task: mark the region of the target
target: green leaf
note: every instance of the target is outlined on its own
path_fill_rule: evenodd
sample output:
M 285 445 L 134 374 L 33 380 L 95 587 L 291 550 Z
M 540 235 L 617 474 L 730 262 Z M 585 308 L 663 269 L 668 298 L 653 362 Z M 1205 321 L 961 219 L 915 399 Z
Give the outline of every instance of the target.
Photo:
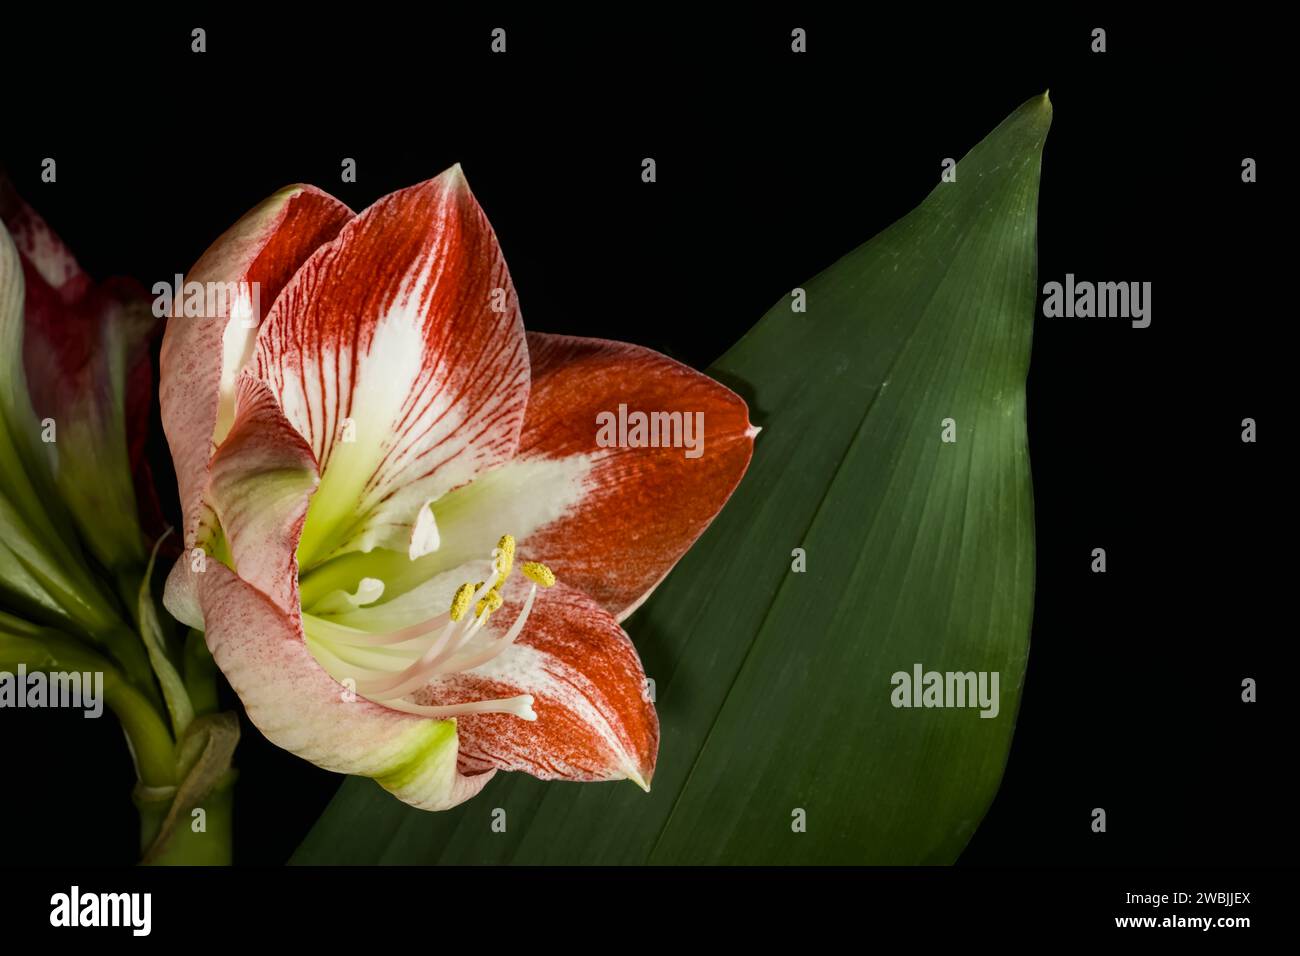
M 745 395 L 762 431 L 750 472 L 715 524 L 627 626 L 656 685 L 663 734 L 653 790 L 648 796 L 630 784 L 551 784 L 515 774 L 500 774 L 479 797 L 449 813 L 427 814 L 403 805 L 366 780 L 348 779 L 294 858 L 302 863 L 950 863 L 961 853 L 998 789 L 1012 737 L 1028 650 L 1034 571 L 1032 506 L 1024 395 L 1036 298 L 1036 214 L 1041 153 L 1052 110 L 1045 95 L 1026 103 L 958 163 L 956 182 L 939 184 L 916 210 L 806 284 L 806 314 L 784 298 L 710 371 Z M 977 708 L 895 708 L 891 676 L 920 664 L 927 671 L 998 672 L 1000 696 L 997 717 L 982 718 Z M 806 549 L 806 572 L 791 571 L 794 548 Z M 490 827 L 497 807 L 506 809 L 506 833 Z M 941 441 L 945 418 L 954 421 L 956 442 Z
M 157 556 L 164 539 L 172 532 L 169 528 L 154 544 L 139 586 L 137 598 L 137 617 L 140 627 L 140 632 L 149 660 L 162 692 L 175 738 L 182 739 L 196 715 L 184 682 L 168 655 L 166 640 L 154 600 L 151 583 Z

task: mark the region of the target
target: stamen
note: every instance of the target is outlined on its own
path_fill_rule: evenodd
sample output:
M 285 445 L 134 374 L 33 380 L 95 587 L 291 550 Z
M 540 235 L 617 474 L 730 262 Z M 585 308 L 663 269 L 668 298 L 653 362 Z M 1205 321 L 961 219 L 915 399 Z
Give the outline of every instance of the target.
M 532 695 L 525 694 L 510 698 L 478 701 L 452 705 L 436 706 L 417 705 L 404 701 L 387 702 L 386 706 L 408 713 L 439 719 L 445 719 L 469 714 L 486 713 L 507 713 L 529 721 L 536 721 L 536 714 L 532 707 L 534 700 Z
M 476 617 L 482 617 L 486 614 L 489 615 L 497 610 L 503 605 L 504 601 L 500 593 L 497 589 L 498 585 L 494 585 L 493 589 L 489 590 L 487 596 L 478 602 L 476 609 Z
M 457 635 L 457 628 L 454 622 L 448 624 L 443 633 L 416 662 L 409 667 L 388 677 L 358 682 L 358 692 L 369 698 L 379 701 L 402 697 L 424 686 L 449 651 L 455 649 L 447 647 Z
M 348 665 L 356 672 L 353 676 L 384 677 L 405 669 L 411 661 L 413 653 L 418 653 L 423 644 L 413 648 L 357 646 L 313 638 L 316 644 L 328 647 L 334 655 Z
M 338 652 L 346 650 L 326 641 L 313 640 L 309 635 L 307 642 L 312 652 L 332 676 L 341 681 L 347 679 L 353 682 L 353 690 L 359 680 L 378 679 L 395 672 L 390 670 L 375 668 L 355 659 L 349 654 Z
M 527 562 L 522 565 L 522 573 L 528 578 L 544 588 L 551 588 L 556 582 L 556 578 L 553 572 L 546 565 L 539 562 Z
M 551 587 L 557 582 L 554 574 L 544 563 L 526 561 L 520 568 L 532 584 L 512 624 L 503 635 L 472 646 L 493 614 L 506 604 L 501 590 L 513 569 L 516 553 L 516 539 L 503 534 L 492 554 L 492 573 L 487 581 L 461 584 L 452 598 L 447 612 L 416 624 L 386 632 L 372 633 L 314 615 L 303 615 L 308 643 L 329 672 L 339 680 L 351 680 L 360 695 L 395 710 L 440 719 L 475 713 L 505 713 L 529 720 L 536 720 L 532 695 L 440 706 L 423 706 L 406 699 L 436 678 L 471 670 L 497 657 L 516 641 L 526 624 L 534 604 L 538 587 Z
M 517 618 L 505 635 L 488 645 L 480 651 L 464 659 L 450 661 L 445 668 L 445 673 L 454 673 L 472 669 L 495 657 L 515 640 L 522 631 L 533 605 L 537 589 L 534 585 L 530 590 Z
M 508 579 L 512 569 L 516 548 L 516 542 L 512 535 L 506 534 L 501 537 L 494 553 L 495 565 L 498 575 L 493 587 L 498 588 Z
M 461 585 L 454 595 L 449 612 L 450 621 L 458 621 L 462 618 L 469 607 L 472 596 L 475 589 L 470 584 L 466 583 Z
M 440 666 L 480 631 L 487 618 L 479 617 L 469 622 L 450 621 L 436 642 L 411 666 L 386 678 L 358 683 L 358 692 L 373 699 L 382 700 L 404 696 L 420 688 L 432 677 L 444 672 Z M 478 597 L 479 592 L 475 592 L 470 598 Z M 480 592 L 484 587 L 480 581 Z
M 446 615 L 439 615 L 429 620 L 388 632 L 368 632 L 311 615 L 306 615 L 310 620 L 310 627 L 314 637 L 328 637 L 331 642 L 358 647 L 381 647 L 406 643 L 425 637 L 446 625 L 448 619 Z

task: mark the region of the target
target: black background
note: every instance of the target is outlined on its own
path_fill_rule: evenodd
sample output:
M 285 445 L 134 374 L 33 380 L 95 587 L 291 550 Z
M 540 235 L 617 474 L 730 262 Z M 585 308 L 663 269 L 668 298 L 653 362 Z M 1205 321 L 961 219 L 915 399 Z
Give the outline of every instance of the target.
M 128 273 L 149 285 L 185 271 L 221 230 L 276 188 L 296 180 L 320 185 L 356 209 L 460 161 L 503 246 L 529 328 L 632 340 L 704 368 L 784 294 L 914 207 L 937 181 L 943 157 L 959 157 L 1025 99 L 1050 88 L 1055 114 L 1042 169 L 1039 284 L 1073 271 L 1080 279 L 1153 282 L 1153 325 L 1135 330 L 1123 321 L 1038 319 L 1029 384 L 1030 443 L 1037 515 L 1038 577 L 1029 673 L 1002 792 L 961 860 L 966 864 L 1249 864 L 1289 862 L 1294 841 L 1290 683 L 1294 620 L 1280 613 L 1291 573 L 1280 448 L 1290 441 L 1280 399 L 1294 310 L 1277 307 L 1294 245 L 1282 206 L 1289 168 L 1273 143 L 1294 112 L 1281 104 L 1285 36 L 1265 22 L 1144 23 L 1116 14 L 978 22 L 926 9 L 912 22 L 790 10 L 707 15 L 637 5 L 620 14 L 535 16 L 489 11 L 470 17 L 431 7 L 362 23 L 354 8 L 307 23 L 197 15 L 135 23 L 65 20 L 18 28 L 5 40 L 5 119 L 0 162 L 96 278 Z M 130 765 L 116 723 L 67 713 L 7 711 L 3 716 L 5 863 L 123 864 L 136 858 Z M 239 863 L 280 863 L 288 857 L 330 797 L 339 779 L 270 746 L 246 723 L 238 755 L 235 850 Z M 491 27 L 508 29 L 508 54 L 489 53 Z M 791 27 L 808 29 L 808 54 L 789 53 Z M 151 451 L 158 474 L 170 474 L 158 428 Z M 1260 183 L 1240 182 L 1244 156 L 1259 160 Z M 208 53 L 190 53 L 191 27 L 206 27 Z M 1259 680 L 1259 703 L 1240 702 L 1242 678 Z M 58 184 L 39 182 L 43 157 L 57 158 Z M 1092 548 L 1107 549 L 1108 573 L 1089 573 Z M 1259 421 L 1259 443 L 1240 442 L 1243 417 Z M 1108 29 L 1108 52 L 1089 52 L 1094 26 Z M 1090 832 L 1091 808 L 1107 809 L 1108 833 Z M 358 182 L 340 183 L 342 158 L 357 159 Z M 656 158 L 658 183 L 641 182 L 640 161 Z

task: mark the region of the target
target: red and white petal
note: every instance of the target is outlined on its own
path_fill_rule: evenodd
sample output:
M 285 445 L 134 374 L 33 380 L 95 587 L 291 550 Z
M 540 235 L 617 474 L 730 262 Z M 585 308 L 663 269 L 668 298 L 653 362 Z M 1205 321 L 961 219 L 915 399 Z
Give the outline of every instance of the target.
M 615 620 L 581 592 L 563 585 L 539 591 L 521 637 L 501 654 L 479 667 L 438 680 L 413 696 L 417 704 L 439 706 L 532 694 L 534 722 L 499 712 L 458 716 L 461 772 L 474 773 L 495 769 L 523 771 L 539 778 L 584 781 L 631 779 L 648 790 L 653 773 L 659 744 L 659 721 L 648 696 L 645 675 L 633 644 Z M 507 601 L 485 630 L 501 634 L 512 624 L 522 605 L 524 586 L 518 579 L 506 587 Z
M 344 204 L 314 187 L 298 185 L 279 191 L 241 218 L 205 252 L 184 279 L 187 287 L 194 282 L 205 288 L 225 288 L 257 289 L 257 308 L 242 312 L 225 296 L 220 316 L 187 316 L 177 302 L 163 340 L 160 365 L 160 395 L 163 425 L 170 445 L 180 490 L 186 546 L 192 546 L 203 514 L 202 500 L 211 453 L 233 420 L 234 393 L 239 373 L 250 357 L 257 325 L 291 277 L 312 252 L 335 236 L 353 214 Z
M 630 344 L 595 339 L 528 333 L 532 383 L 527 417 L 515 460 L 442 501 L 437 508 L 444 538 L 471 553 L 489 549 L 499 523 L 517 536 L 520 554 L 546 561 L 562 581 L 586 592 L 621 621 L 637 607 L 703 532 L 733 492 L 748 467 L 757 429 L 750 425 L 745 400 L 711 378 L 652 350 Z M 697 457 L 688 457 L 684 447 L 599 447 L 598 415 L 618 416 L 620 403 L 632 412 L 703 414 L 703 442 Z
M 319 481 L 312 450 L 284 416 L 273 392 L 261 381 L 244 372 L 239 383 L 234 424 L 212 459 L 208 499 L 225 537 L 237 575 L 270 597 L 282 611 L 296 617 L 299 612 L 296 548 L 311 496 Z
M 401 800 L 422 809 L 442 811 L 479 793 L 492 774 L 462 775 L 457 768 L 458 743 L 456 722 L 406 715 L 366 700 L 330 677 L 304 643 L 300 622 L 286 615 L 267 596 L 214 561 L 198 579 L 197 589 L 209 651 L 244 705 L 249 719 L 271 742 L 329 771 L 372 777 Z
M 304 265 L 276 303 L 258 336 L 256 373 L 274 388 L 290 421 L 306 437 L 320 463 L 322 479 L 304 530 L 300 555 L 304 569 L 340 553 L 383 547 L 415 556 L 438 540 L 424 505 L 515 455 L 528 395 L 529 368 L 526 342 L 511 279 L 491 227 L 456 166 L 437 178 L 384 197 L 347 226 Z

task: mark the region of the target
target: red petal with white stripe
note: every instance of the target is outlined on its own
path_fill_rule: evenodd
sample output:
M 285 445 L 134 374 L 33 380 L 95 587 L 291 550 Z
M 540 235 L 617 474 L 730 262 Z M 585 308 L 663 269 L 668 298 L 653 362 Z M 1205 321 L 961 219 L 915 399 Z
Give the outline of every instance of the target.
M 584 591 L 620 620 L 632 612 L 700 536 L 733 492 L 748 467 L 757 430 L 749 424 L 747 404 L 738 395 L 707 376 L 651 350 L 630 344 L 595 339 L 528 333 L 532 383 L 527 416 L 517 459 L 491 476 L 491 482 L 513 488 L 512 474 L 527 477 L 518 503 L 500 505 L 519 541 L 520 552 L 543 557 L 562 581 Z M 686 443 L 686 416 L 690 416 L 692 447 L 600 447 L 596 416 L 618 417 L 621 404 L 627 413 L 676 413 L 684 428 L 665 428 Z M 490 548 L 485 528 L 468 547 Z M 446 538 L 460 540 L 462 528 L 447 523 Z
M 520 638 L 497 657 L 472 670 L 442 678 L 413 696 L 419 705 L 447 705 L 532 694 L 537 720 L 529 721 L 507 714 L 474 714 L 458 717 L 461 771 L 472 774 L 492 769 L 522 771 L 543 779 L 586 781 L 631 779 L 648 790 L 657 757 L 659 727 L 642 666 L 633 645 L 614 618 L 579 591 L 560 584 L 539 592 Z M 493 616 L 486 630 L 501 634 L 512 624 L 522 602 L 524 586 L 517 578 L 507 589 L 507 604 Z
M 256 373 L 273 387 L 290 421 L 307 439 L 321 467 L 321 482 L 303 533 L 299 558 L 306 568 L 338 554 L 384 547 L 416 556 L 436 546 L 437 536 L 424 505 L 514 455 L 523 421 L 529 382 L 527 347 L 513 287 L 497 239 L 457 166 L 434 179 L 384 197 L 346 226 L 334 241 L 318 250 L 286 287 L 259 334 Z

